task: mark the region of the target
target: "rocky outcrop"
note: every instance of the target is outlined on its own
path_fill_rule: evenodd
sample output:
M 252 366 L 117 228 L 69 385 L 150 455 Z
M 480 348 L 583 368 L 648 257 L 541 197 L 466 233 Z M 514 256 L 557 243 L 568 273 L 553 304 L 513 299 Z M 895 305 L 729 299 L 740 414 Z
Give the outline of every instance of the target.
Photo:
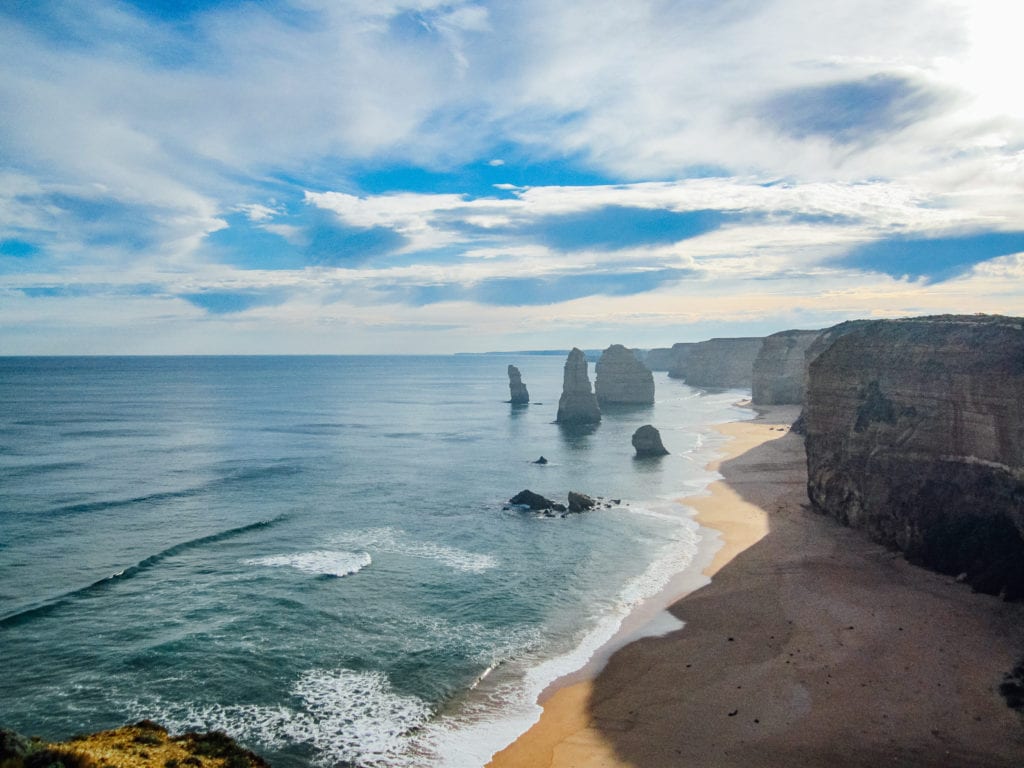
M 508 367 L 508 371 L 510 394 L 510 403 L 514 405 L 521 405 L 528 404 L 530 400 L 528 390 L 522 380 L 521 374 L 517 367 L 510 364 Z
M 678 343 L 673 345 L 672 350 L 672 364 L 668 371 L 669 378 L 686 379 L 687 369 L 691 352 L 697 343 Z
M 789 330 L 767 336 L 753 364 L 752 371 L 752 400 L 754 404 L 801 404 L 803 400 L 804 385 L 806 374 L 806 352 L 822 331 Z
M 532 510 L 537 511 L 553 510 L 556 511 L 565 511 L 566 507 L 527 489 L 525 489 L 512 497 L 509 501 L 511 505 L 526 507 Z
M 600 409 L 589 380 L 586 359 L 583 352 L 577 348 L 573 348 L 568 356 L 564 367 L 563 382 L 563 389 L 559 402 L 556 421 L 561 424 L 570 426 L 596 424 L 601 420 Z
M 685 367 L 685 382 L 691 386 L 719 388 L 750 387 L 752 383 L 753 365 L 763 343 L 763 337 L 741 337 L 739 338 L 718 338 L 696 343 L 689 352 Z
M 588 495 L 572 491 L 568 492 L 568 511 L 572 513 L 579 513 L 593 509 L 597 505 L 597 501 Z
M 659 431 L 650 424 L 639 427 L 634 433 L 631 439 L 632 444 L 636 452 L 636 457 L 650 457 L 667 455 L 669 453 L 663 445 Z
M 171 737 L 166 728 L 144 719 L 134 725 L 74 737 L 67 742 L 48 743 L 36 738 L 26 739 L 11 731 L 0 730 L 0 765 L 12 768 L 39 766 L 62 766 L 66 768 L 95 768 L 99 766 L 114 765 L 135 768 L 165 768 L 169 766 L 193 766 L 197 768 L 220 768 L 225 765 L 240 768 L 269 768 L 269 764 L 258 755 L 242 747 L 223 732 L 187 733 Z
M 1024 597 L 1024 319 L 977 316 L 944 316 L 893 321 L 863 321 L 840 335 L 810 363 L 804 409 L 809 497 L 815 508 L 847 524 L 866 530 L 874 539 L 904 551 L 909 559 L 952 575 L 961 575 L 979 591 Z
M 595 393 L 599 406 L 615 404 L 634 404 L 651 405 L 654 401 L 655 386 L 652 373 L 636 356 L 633 352 L 620 344 L 613 344 L 603 352 L 595 367 Z

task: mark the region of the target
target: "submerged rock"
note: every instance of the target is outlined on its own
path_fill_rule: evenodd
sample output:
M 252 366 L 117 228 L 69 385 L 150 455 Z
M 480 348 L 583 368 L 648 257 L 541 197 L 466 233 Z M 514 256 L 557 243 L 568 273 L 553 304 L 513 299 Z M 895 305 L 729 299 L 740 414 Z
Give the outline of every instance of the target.
M 528 404 L 530 399 L 527 388 L 523 382 L 519 369 L 515 366 L 510 364 L 507 369 L 508 371 L 510 394 L 510 403 L 514 405 L 521 405 Z
M 654 403 L 655 386 L 652 373 L 644 364 L 637 359 L 636 355 L 621 344 L 613 344 L 603 352 L 595 367 L 595 394 L 599 405 L 616 404 L 638 404 L 649 405 Z
M 636 452 L 636 457 L 647 457 L 667 455 L 669 453 L 663 444 L 660 436 L 660 432 L 650 424 L 642 426 L 635 431 L 631 439 L 632 444 Z
M 548 464 L 548 460 L 542 455 L 535 461 L 531 463 L 540 465 L 544 465 Z
M 564 368 L 562 394 L 560 398 L 556 420 L 561 425 L 582 425 L 599 423 L 601 417 L 601 412 L 596 398 L 592 390 L 588 375 L 587 362 L 584 354 L 579 348 L 573 348 L 567 358 Z

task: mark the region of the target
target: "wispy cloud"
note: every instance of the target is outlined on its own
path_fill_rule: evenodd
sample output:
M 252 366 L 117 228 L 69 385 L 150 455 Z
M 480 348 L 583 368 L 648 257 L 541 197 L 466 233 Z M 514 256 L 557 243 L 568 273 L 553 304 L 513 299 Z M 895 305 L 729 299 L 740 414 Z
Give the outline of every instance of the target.
M 215 0 L 177 5 L 139 0 L 44 0 L 0 6 L 0 328 L 12 351 L 108 351 L 138 331 L 135 351 L 245 348 L 250 351 L 379 349 L 412 350 L 525 345 L 524 335 L 559 326 L 578 336 L 551 343 L 601 343 L 617 328 L 661 344 L 706 333 L 709 327 L 770 330 L 878 312 L 1001 311 L 1020 305 L 1019 264 L 1024 162 L 1024 97 L 1005 68 L 1018 47 L 1003 4 L 945 0 L 816 3 L 794 0 L 665 3 L 660 0 L 496 3 L 483 0 L 279 0 L 255 5 Z

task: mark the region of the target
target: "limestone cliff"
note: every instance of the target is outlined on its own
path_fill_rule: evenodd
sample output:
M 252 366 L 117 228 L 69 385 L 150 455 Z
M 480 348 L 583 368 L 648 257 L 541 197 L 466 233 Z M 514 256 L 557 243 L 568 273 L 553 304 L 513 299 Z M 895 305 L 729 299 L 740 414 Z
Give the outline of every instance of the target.
M 789 330 L 767 336 L 753 364 L 752 373 L 752 401 L 756 404 L 799 404 L 803 402 L 804 383 L 806 372 L 806 352 L 822 331 Z
M 813 506 L 846 524 L 864 529 L 876 540 L 903 550 L 909 559 L 953 575 L 962 574 L 978 591 L 1024 597 L 1024 319 L 977 316 L 944 316 L 893 321 L 862 322 L 838 337 L 809 366 L 804 412 L 808 469 L 808 492 Z
M 586 357 L 580 349 L 573 347 L 568 356 L 564 367 L 563 382 L 563 390 L 560 398 L 556 420 L 559 424 L 570 425 L 596 424 L 601 418 L 600 409 L 589 380 Z
M 671 348 L 654 348 L 647 350 L 643 361 L 647 368 L 652 371 L 669 371 L 673 366 L 673 357 Z
M 685 379 L 688 362 L 692 350 L 696 345 L 696 343 L 675 343 L 671 349 L 672 355 L 672 363 L 668 370 L 669 377 L 674 378 Z
M 516 366 L 509 364 L 508 371 L 510 394 L 510 402 L 514 405 L 521 405 L 528 404 L 530 400 L 528 390 L 522 380 L 520 372 Z
M 740 338 L 717 338 L 695 344 L 690 351 L 686 365 L 685 381 L 691 386 L 724 388 L 733 387 L 751 387 L 752 381 L 753 365 L 763 343 L 763 337 L 742 337 Z
M 595 367 L 595 394 L 600 407 L 612 404 L 653 404 L 655 387 L 652 373 L 630 350 L 620 344 L 613 344 L 603 352 Z

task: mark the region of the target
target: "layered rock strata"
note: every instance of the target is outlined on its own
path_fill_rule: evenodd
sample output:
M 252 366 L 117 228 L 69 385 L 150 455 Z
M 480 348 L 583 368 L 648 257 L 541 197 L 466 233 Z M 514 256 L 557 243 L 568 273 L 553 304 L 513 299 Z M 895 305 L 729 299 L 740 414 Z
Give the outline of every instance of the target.
M 698 387 L 727 388 L 752 386 L 753 365 L 762 347 L 763 337 L 741 337 L 739 338 L 717 338 L 697 343 L 690 350 L 686 361 L 684 378 L 687 384 Z
M 672 349 L 672 363 L 668 370 L 668 374 L 670 378 L 686 379 L 687 369 L 690 355 L 696 343 L 690 343 L 678 343 L 673 345 Z
M 528 404 L 530 399 L 527 388 L 523 382 L 519 369 L 515 366 L 510 364 L 508 367 L 508 373 L 510 393 L 510 403 L 514 405 L 521 405 Z
M 866 530 L 876 540 L 904 551 L 910 560 L 952 575 L 960 575 L 980 591 L 1016 598 L 1024 596 L 1024 319 L 977 316 L 944 316 L 893 321 L 862 322 L 838 337 L 810 364 L 804 410 L 809 496 L 814 507 L 848 525 Z
M 636 356 L 633 352 L 620 344 L 615 344 L 608 347 L 602 354 L 595 367 L 595 393 L 599 406 L 614 404 L 636 404 L 649 405 L 654 403 L 655 386 L 652 373 Z
M 754 404 L 777 405 L 802 403 L 806 373 L 806 352 L 822 331 L 789 330 L 767 336 L 753 364 L 752 371 L 752 400 Z
M 564 367 L 563 382 L 563 389 L 559 402 L 556 421 L 564 425 L 585 425 L 598 423 L 601 418 L 601 412 L 596 398 L 592 390 L 588 374 L 587 362 L 583 352 L 577 348 L 573 348 L 568 356 Z
M 650 457 L 667 455 L 669 453 L 662 443 L 660 432 L 654 427 L 648 424 L 637 429 L 632 436 L 631 441 L 636 453 L 636 457 Z

